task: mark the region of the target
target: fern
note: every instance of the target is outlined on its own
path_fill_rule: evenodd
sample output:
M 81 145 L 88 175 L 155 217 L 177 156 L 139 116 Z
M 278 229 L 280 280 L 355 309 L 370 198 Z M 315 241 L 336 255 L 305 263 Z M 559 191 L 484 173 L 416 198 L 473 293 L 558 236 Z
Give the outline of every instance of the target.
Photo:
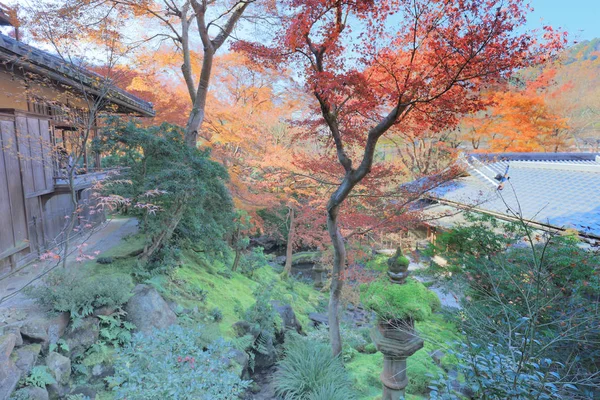
M 26 386 L 32 386 L 42 388 L 44 388 L 48 385 L 52 384 L 56 384 L 56 381 L 49 371 L 48 367 L 44 366 L 34 366 L 29 375 L 24 382 Z

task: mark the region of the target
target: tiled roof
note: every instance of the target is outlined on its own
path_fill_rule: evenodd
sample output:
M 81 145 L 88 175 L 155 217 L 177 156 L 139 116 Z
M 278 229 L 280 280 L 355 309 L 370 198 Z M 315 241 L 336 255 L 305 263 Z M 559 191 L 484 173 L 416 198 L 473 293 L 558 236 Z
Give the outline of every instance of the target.
M 558 228 L 575 228 L 582 234 L 600 238 L 600 154 L 590 153 L 505 153 L 503 154 L 471 154 L 464 157 L 467 167 L 468 176 L 457 179 L 442 187 L 432 191 L 431 196 L 443 202 L 475 207 L 482 211 L 511 217 L 515 213 L 521 214 L 525 219 Z M 499 181 L 495 178 L 497 174 L 504 175 L 508 165 L 508 179 L 502 190 L 498 190 Z
M 15 64 L 33 72 L 49 77 L 69 86 L 76 88 L 81 84 L 86 85 L 92 93 L 96 86 L 95 82 L 102 77 L 94 72 L 75 65 L 49 53 L 31 46 L 0 33 L 0 63 Z M 107 96 L 110 101 L 127 109 L 145 116 L 155 116 L 152 104 L 141 99 L 134 95 L 114 86 L 110 91 Z

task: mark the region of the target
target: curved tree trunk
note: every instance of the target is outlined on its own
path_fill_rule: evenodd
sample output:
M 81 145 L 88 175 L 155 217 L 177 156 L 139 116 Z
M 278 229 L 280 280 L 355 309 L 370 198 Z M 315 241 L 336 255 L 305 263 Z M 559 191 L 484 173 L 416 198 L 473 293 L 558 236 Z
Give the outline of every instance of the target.
M 340 332 L 339 316 L 338 313 L 341 294 L 343 286 L 343 274 L 345 266 L 346 256 L 346 250 L 343 238 L 338 226 L 338 219 L 339 205 L 336 205 L 329 210 L 327 222 L 328 232 L 332 242 L 334 251 L 334 255 L 328 312 L 330 341 L 331 343 L 333 355 L 337 357 L 342 353 L 342 344 Z

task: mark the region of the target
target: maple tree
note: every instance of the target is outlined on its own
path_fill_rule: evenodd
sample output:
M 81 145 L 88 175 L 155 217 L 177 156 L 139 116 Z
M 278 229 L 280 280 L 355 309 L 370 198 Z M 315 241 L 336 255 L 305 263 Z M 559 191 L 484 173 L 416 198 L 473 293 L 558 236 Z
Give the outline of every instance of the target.
M 338 309 L 343 282 L 342 275 L 347 261 L 344 237 L 340 230 L 341 207 L 357 186 L 369 175 L 378 175 L 373 161 L 378 140 L 393 127 L 402 131 L 418 118 L 433 130 L 444 130 L 456 125 L 458 115 L 480 109 L 479 88 L 507 77 L 513 70 L 527 66 L 546 50 L 560 48 L 560 41 L 550 29 L 546 33 L 548 45 L 537 47 L 529 34 L 516 34 L 514 30 L 525 22 L 528 9 L 520 0 L 499 1 L 453 0 L 374 1 L 370 0 L 288 0 L 280 2 L 284 18 L 270 45 L 246 42 L 236 44 L 237 48 L 278 65 L 293 65 L 305 81 L 305 88 L 316 100 L 315 112 L 319 117 L 306 120 L 308 134 L 328 136 L 338 167 L 329 169 L 336 185 L 327 202 L 327 228 L 334 250 L 334 255 L 329 307 L 329 329 L 333 355 L 342 353 Z M 323 157 L 321 161 L 329 167 L 331 158 Z
M 524 152 L 547 151 L 556 152 L 566 147 L 568 137 L 566 133 L 569 127 L 566 119 L 560 115 L 548 104 L 547 97 L 556 71 L 551 69 L 540 74 L 536 79 L 526 81 L 521 88 L 510 87 L 504 90 L 494 91 L 486 95 L 492 106 L 480 115 L 466 118 L 462 121 L 467 131 L 466 136 L 475 149 L 479 148 L 481 140 L 486 140 L 486 149 L 495 152 Z

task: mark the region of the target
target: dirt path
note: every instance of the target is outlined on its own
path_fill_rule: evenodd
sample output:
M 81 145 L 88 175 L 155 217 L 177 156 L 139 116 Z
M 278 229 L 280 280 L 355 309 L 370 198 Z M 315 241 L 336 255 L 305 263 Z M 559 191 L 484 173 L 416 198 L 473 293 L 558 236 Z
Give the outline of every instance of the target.
M 27 314 L 31 312 L 36 312 L 37 305 L 20 290 L 38 276 L 56 265 L 56 260 L 50 261 L 35 261 L 17 270 L 13 273 L 8 270 L 1 271 L 0 278 L 0 299 L 6 296 L 11 296 L 0 303 L 0 327 L 5 324 L 26 318 Z M 99 252 L 98 256 L 102 256 L 102 253 L 115 246 L 125 237 L 137 233 L 137 220 L 133 218 L 125 219 L 112 219 L 103 224 L 90 236 L 77 238 L 71 246 L 74 248 L 85 241 L 85 254 L 93 254 Z M 77 251 L 67 257 L 67 268 L 76 268 L 80 264 L 76 261 Z M 33 284 L 39 284 L 40 280 L 36 280 Z

